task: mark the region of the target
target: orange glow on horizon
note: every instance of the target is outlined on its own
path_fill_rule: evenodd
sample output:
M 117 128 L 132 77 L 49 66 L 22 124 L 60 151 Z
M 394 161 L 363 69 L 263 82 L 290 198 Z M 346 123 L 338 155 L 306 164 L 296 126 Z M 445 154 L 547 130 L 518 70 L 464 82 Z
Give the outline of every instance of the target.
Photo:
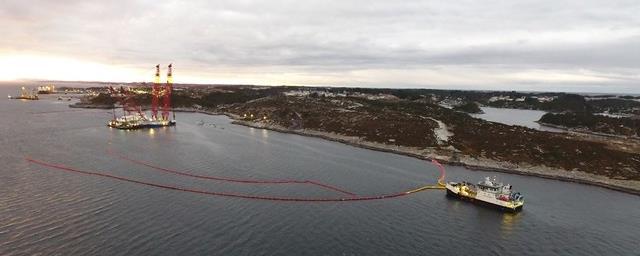
M 8 54 L 6 55 L 0 55 L 0 81 L 9 81 L 25 79 L 52 80 L 94 81 L 121 81 L 125 82 L 134 81 L 146 81 L 150 80 L 149 76 L 138 70 L 115 66 L 106 65 L 94 62 L 62 57 L 52 56 L 43 56 L 28 54 Z
M 0 53 L 0 81 L 33 80 L 87 81 L 116 82 L 154 82 L 154 64 L 150 64 L 148 68 L 134 66 L 112 65 L 72 58 L 31 54 L 16 54 L 10 53 L 6 54 Z M 215 70 L 211 72 L 193 71 L 178 68 L 177 83 L 218 84 L 254 84 L 258 85 L 281 84 L 270 74 L 254 74 L 240 70 Z M 166 64 L 163 68 L 161 81 L 166 81 Z M 279 78 L 286 80 L 287 75 L 280 74 Z

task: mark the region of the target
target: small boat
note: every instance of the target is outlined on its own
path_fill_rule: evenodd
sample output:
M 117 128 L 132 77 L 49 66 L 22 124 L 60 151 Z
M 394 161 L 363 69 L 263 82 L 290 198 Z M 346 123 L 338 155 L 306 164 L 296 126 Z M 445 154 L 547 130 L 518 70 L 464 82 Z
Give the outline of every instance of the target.
M 513 212 L 517 212 L 522 210 L 524 203 L 524 197 L 518 192 L 512 191 L 512 186 L 508 184 L 506 185 L 493 179 L 493 181 L 488 176 L 484 180 L 474 184 L 467 182 L 449 182 L 446 184 L 447 196 L 495 207 L 502 210 Z

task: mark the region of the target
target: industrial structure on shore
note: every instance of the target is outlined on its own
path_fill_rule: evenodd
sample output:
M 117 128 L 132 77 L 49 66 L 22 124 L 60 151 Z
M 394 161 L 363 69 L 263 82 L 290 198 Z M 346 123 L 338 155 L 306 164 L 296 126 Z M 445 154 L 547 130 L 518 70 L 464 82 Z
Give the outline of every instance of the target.
M 51 94 L 56 93 L 55 86 L 53 85 L 46 85 L 42 86 L 38 86 L 37 91 L 38 94 Z
M 171 109 L 171 95 L 173 88 L 172 63 L 168 65 L 167 82 L 163 87 L 160 83 L 160 65 L 158 64 L 156 68 L 154 83 L 151 92 L 152 97 L 151 104 L 151 116 L 149 117 L 143 112 L 141 107 L 135 102 L 134 95 L 130 90 L 121 89 L 119 92 L 111 88 L 112 95 L 119 95 L 120 101 L 122 106 L 123 114 L 120 118 L 116 118 L 115 109 L 113 119 L 106 124 L 110 127 L 121 129 L 135 129 L 174 126 L 176 124 L 174 111 L 172 118 L 170 115 Z M 162 116 L 157 116 L 160 111 Z

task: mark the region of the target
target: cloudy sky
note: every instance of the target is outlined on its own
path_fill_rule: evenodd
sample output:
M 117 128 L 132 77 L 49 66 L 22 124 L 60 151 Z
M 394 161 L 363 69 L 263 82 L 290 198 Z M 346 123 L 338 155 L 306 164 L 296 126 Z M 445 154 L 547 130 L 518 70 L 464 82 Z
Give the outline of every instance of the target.
M 175 81 L 185 83 L 206 83 L 320 85 L 378 87 L 401 87 L 618 92 L 640 93 L 640 4 L 639 0 L 567 1 L 556 0 L 516 1 L 410 1 L 342 0 L 330 1 L 270 0 L 192 1 L 134 0 L 95 1 L 77 0 L 53 1 L 0 0 L 0 80 L 35 79 L 110 81 L 152 81 L 154 64 L 173 62 L 176 67 Z

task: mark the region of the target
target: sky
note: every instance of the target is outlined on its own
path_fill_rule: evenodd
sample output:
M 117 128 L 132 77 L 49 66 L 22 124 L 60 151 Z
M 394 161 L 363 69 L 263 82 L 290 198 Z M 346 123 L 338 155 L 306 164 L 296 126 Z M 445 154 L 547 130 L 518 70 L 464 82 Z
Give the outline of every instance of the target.
M 212 1 L 116 0 L 107 1 L 65 0 L 53 1 L 0 0 L 0 81 L 31 79 L 43 80 L 146 82 L 153 80 L 154 65 L 174 63 L 176 83 L 209 83 L 420 88 L 640 93 L 640 0 L 569 1 L 556 0 L 480 1 L 429 1 L 327 0 L 323 1 L 255 0 Z

